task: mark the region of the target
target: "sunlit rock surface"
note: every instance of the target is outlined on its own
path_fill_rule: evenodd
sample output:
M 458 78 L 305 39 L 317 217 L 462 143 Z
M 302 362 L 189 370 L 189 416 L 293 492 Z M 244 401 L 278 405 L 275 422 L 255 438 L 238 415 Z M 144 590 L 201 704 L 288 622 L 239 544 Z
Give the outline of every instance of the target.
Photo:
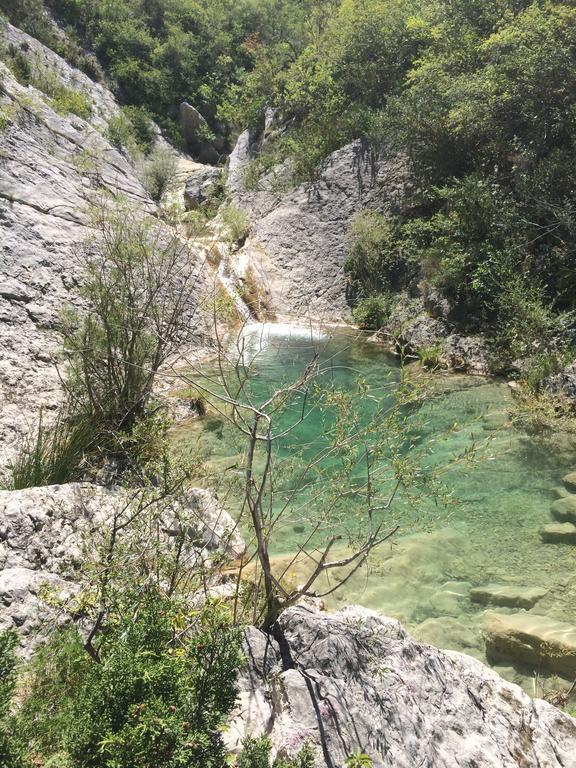
M 576 721 L 546 702 L 529 698 L 519 687 L 505 682 L 494 672 L 465 654 L 439 650 L 415 641 L 398 622 L 358 607 L 346 608 L 335 614 L 317 613 L 300 606 L 284 612 L 271 638 L 253 629 L 246 634 L 247 665 L 241 677 L 241 699 L 237 717 L 226 737 L 235 746 L 246 732 L 270 734 L 276 753 L 292 755 L 309 739 L 317 749 L 317 765 L 343 768 L 347 757 L 360 753 L 368 754 L 375 768 L 519 768 L 574 768 L 576 764 Z

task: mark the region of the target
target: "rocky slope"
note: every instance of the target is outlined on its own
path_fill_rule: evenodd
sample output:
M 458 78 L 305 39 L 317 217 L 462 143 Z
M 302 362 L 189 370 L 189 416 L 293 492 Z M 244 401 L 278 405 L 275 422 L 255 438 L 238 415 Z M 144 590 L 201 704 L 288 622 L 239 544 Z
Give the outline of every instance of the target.
M 121 195 L 145 211 L 152 212 L 154 208 L 128 159 L 105 139 L 106 123 L 119 109 L 110 92 L 67 64 L 64 60 L 32 38 L 6 23 L 0 24 L 0 46 L 23 52 L 39 71 L 88 97 L 92 114 L 87 121 L 74 114 L 59 114 L 50 98 L 34 87 L 21 85 L 6 66 L 0 62 L 0 106 L 7 119 L 0 133 L 0 461 L 4 466 L 11 456 L 20 437 L 34 423 L 40 406 L 51 410 L 58 403 L 60 389 L 53 358 L 60 345 L 55 329 L 63 304 L 75 301 L 78 271 L 75 249 L 89 234 L 87 207 L 97 194 Z
M 246 646 L 248 664 L 242 676 L 240 705 L 228 739 L 234 747 L 245 733 L 270 733 L 276 754 L 293 755 L 307 739 L 316 747 L 318 767 L 343 768 L 348 757 L 362 753 L 370 757 L 375 768 L 574 768 L 576 764 L 576 721 L 544 701 L 530 699 L 519 687 L 506 682 L 475 659 L 455 652 L 441 651 L 413 640 L 398 622 L 358 607 L 346 608 L 335 614 L 318 613 L 306 607 L 295 607 L 282 614 L 272 638 L 252 629 L 247 633 Z

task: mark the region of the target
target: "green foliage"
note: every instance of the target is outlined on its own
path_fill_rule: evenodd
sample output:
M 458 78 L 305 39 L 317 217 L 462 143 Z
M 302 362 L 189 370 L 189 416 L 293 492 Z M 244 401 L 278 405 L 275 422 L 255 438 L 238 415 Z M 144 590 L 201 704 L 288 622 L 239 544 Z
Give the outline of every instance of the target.
M 359 752 L 351 755 L 345 760 L 346 768 L 372 768 L 373 763 L 371 757 L 364 753 Z
M 254 738 L 249 736 L 244 739 L 242 752 L 238 756 L 236 763 L 237 768 L 269 768 L 271 757 L 272 742 L 268 736 L 264 735 Z M 309 742 L 306 742 L 295 756 L 291 758 L 285 758 L 279 757 L 274 760 L 271 768 L 314 768 L 315 762 L 315 750 Z
M 152 200 L 158 203 L 162 201 L 165 196 L 174 186 L 177 170 L 177 160 L 175 155 L 171 149 L 159 147 L 153 150 L 143 162 L 141 168 L 141 176 L 145 187 Z
M 126 106 L 121 108 L 119 113 L 110 119 L 107 132 L 110 142 L 118 148 L 124 148 L 132 155 L 139 153 L 149 154 L 154 144 L 154 133 L 151 119 L 145 108 Z
M 27 695 L 19 717 L 20 725 L 40 754 L 74 768 L 149 768 L 160 760 L 166 768 L 188 765 L 201 765 L 207 768 L 225 768 L 225 754 L 220 728 L 236 699 L 235 678 L 241 659 L 239 630 L 232 628 L 226 611 L 217 604 L 207 606 L 200 612 L 189 612 L 176 599 L 164 597 L 152 588 L 124 593 L 98 639 L 99 662 L 93 661 L 84 651 L 79 634 L 74 629 L 58 633 L 47 647 L 39 652 L 30 669 Z
M 250 226 L 250 222 L 248 217 L 245 213 L 235 206 L 230 204 L 222 207 L 220 214 L 223 224 L 225 228 L 227 237 L 231 243 L 242 244 L 249 232 Z
M 50 94 L 55 110 L 63 115 L 74 114 L 86 120 L 90 118 L 92 111 L 91 102 L 88 96 L 78 91 L 59 85 L 52 89 Z
M 10 486 L 12 490 L 71 482 L 81 479 L 87 468 L 85 461 L 90 454 L 97 450 L 99 437 L 94 420 L 76 418 L 64 408 L 58 413 L 55 423 L 49 427 L 44 426 L 41 412 L 36 432 L 26 437 L 10 467 Z
M 411 252 L 405 253 L 398 243 L 398 237 L 393 224 L 387 217 L 376 211 L 367 210 L 355 217 L 351 227 L 351 238 L 352 242 L 345 268 L 349 278 L 351 293 L 353 297 L 366 297 L 381 293 L 386 293 L 400 289 L 409 283 L 415 272 Z
M 379 295 L 359 300 L 352 313 L 353 320 L 362 330 L 378 330 L 384 325 L 390 315 L 391 305 L 391 301 L 390 296 L 384 295 Z
M 4 768 L 25 768 L 28 764 L 24 756 L 23 746 L 19 740 L 20 735 L 15 727 L 11 712 L 16 682 L 16 666 L 15 649 L 19 640 L 14 632 L 0 632 L 0 765 Z

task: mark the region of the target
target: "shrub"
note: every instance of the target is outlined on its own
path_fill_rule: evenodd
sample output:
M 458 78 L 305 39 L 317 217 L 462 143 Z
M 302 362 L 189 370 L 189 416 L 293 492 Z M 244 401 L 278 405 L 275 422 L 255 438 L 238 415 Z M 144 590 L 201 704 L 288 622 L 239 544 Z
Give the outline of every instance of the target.
M 88 96 L 80 92 L 62 85 L 54 89 L 51 94 L 51 98 L 56 111 L 63 115 L 74 114 L 85 120 L 89 119 L 92 113 L 92 109 L 91 102 Z
M 175 155 L 171 150 L 163 148 L 156 148 L 150 154 L 146 160 L 142 163 L 141 170 L 142 181 L 149 195 L 158 204 L 173 187 L 175 183 L 177 171 L 177 160 Z
M 351 226 L 351 245 L 345 266 L 350 286 L 349 295 L 352 300 L 358 297 L 363 298 L 399 290 L 409 284 L 418 271 L 416 263 L 406 255 L 407 251 L 400 247 L 393 222 L 381 213 L 367 209 L 356 216 Z
M 270 737 L 264 735 L 254 738 L 249 736 L 244 739 L 242 752 L 238 756 L 236 764 L 237 768 L 269 768 L 272 745 Z M 316 759 L 315 750 L 309 742 L 305 742 L 297 754 L 293 758 L 281 757 L 277 757 L 273 763 L 273 768 L 313 768 L 316 763 Z
M 118 148 L 124 147 L 133 155 L 139 152 L 146 154 L 150 152 L 154 144 L 155 137 L 151 120 L 146 110 L 136 107 L 126 106 L 121 108 L 120 112 L 111 118 L 108 124 L 107 134 L 111 143 Z
M 378 330 L 383 326 L 389 317 L 391 309 L 391 300 L 389 296 L 382 295 L 361 299 L 353 310 L 352 315 L 354 321 L 362 330 Z
M 16 682 L 16 666 L 15 649 L 18 644 L 18 640 L 16 634 L 12 632 L 0 632 L 0 765 L 4 768 L 26 768 L 27 762 L 24 757 L 23 747 L 18 738 L 19 731 L 15 726 L 11 713 Z
M 242 211 L 234 205 L 227 205 L 222 208 L 220 213 L 222 221 L 226 230 L 227 237 L 231 243 L 241 245 L 245 240 L 248 235 L 250 228 L 250 222 L 248 216 Z
M 236 673 L 241 660 L 240 631 L 231 627 L 227 612 L 217 604 L 207 606 L 200 612 L 190 612 L 174 598 L 165 598 L 153 588 L 141 588 L 120 596 L 100 635 L 98 644 L 99 662 L 93 661 L 83 650 L 79 634 L 73 629 L 56 636 L 49 647 L 41 651 L 31 670 L 28 694 L 21 713 L 22 727 L 46 759 L 57 755 L 63 762 L 66 756 L 73 768 L 147 768 L 160 764 L 165 768 L 197 765 L 206 768 L 225 768 L 225 752 L 220 729 L 236 698 Z

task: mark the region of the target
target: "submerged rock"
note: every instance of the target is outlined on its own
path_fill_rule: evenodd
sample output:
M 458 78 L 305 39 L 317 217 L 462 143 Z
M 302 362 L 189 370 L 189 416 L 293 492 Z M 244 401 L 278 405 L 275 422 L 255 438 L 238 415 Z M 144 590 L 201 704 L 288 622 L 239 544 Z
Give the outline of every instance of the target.
M 571 472 L 566 475 L 562 478 L 564 485 L 570 493 L 576 493 L 576 472 Z
M 525 587 L 513 585 L 503 585 L 494 584 L 481 587 L 477 587 L 470 590 L 470 597 L 473 602 L 479 603 L 485 605 L 494 605 L 510 607 L 524 608 L 528 609 L 532 607 L 547 594 L 547 590 L 535 587 Z
M 576 495 L 571 494 L 563 498 L 559 499 L 553 502 L 551 506 L 551 513 L 556 520 L 560 522 L 567 522 L 576 523 Z
M 488 659 L 498 660 L 521 661 L 538 669 L 542 667 L 569 678 L 576 677 L 576 626 L 561 622 L 546 616 L 523 613 L 506 615 L 490 612 L 484 615 Z
M 576 525 L 567 521 L 566 523 L 552 523 L 544 526 L 539 532 L 543 542 L 548 543 L 557 543 L 576 544 Z
M 367 753 L 375 768 L 464 768 L 566 768 L 575 764 L 576 744 L 576 721 L 544 701 L 530 699 L 520 688 L 501 679 L 496 673 L 469 656 L 451 651 L 442 651 L 415 641 L 398 622 L 359 607 L 346 608 L 335 614 L 318 613 L 298 606 L 283 613 L 271 637 L 251 628 L 246 635 L 247 665 L 240 678 L 241 695 L 237 715 L 225 737 L 231 746 L 238 747 L 244 733 L 269 733 L 276 755 L 293 755 L 307 739 L 316 747 L 316 766 L 343 768 L 349 755 Z

